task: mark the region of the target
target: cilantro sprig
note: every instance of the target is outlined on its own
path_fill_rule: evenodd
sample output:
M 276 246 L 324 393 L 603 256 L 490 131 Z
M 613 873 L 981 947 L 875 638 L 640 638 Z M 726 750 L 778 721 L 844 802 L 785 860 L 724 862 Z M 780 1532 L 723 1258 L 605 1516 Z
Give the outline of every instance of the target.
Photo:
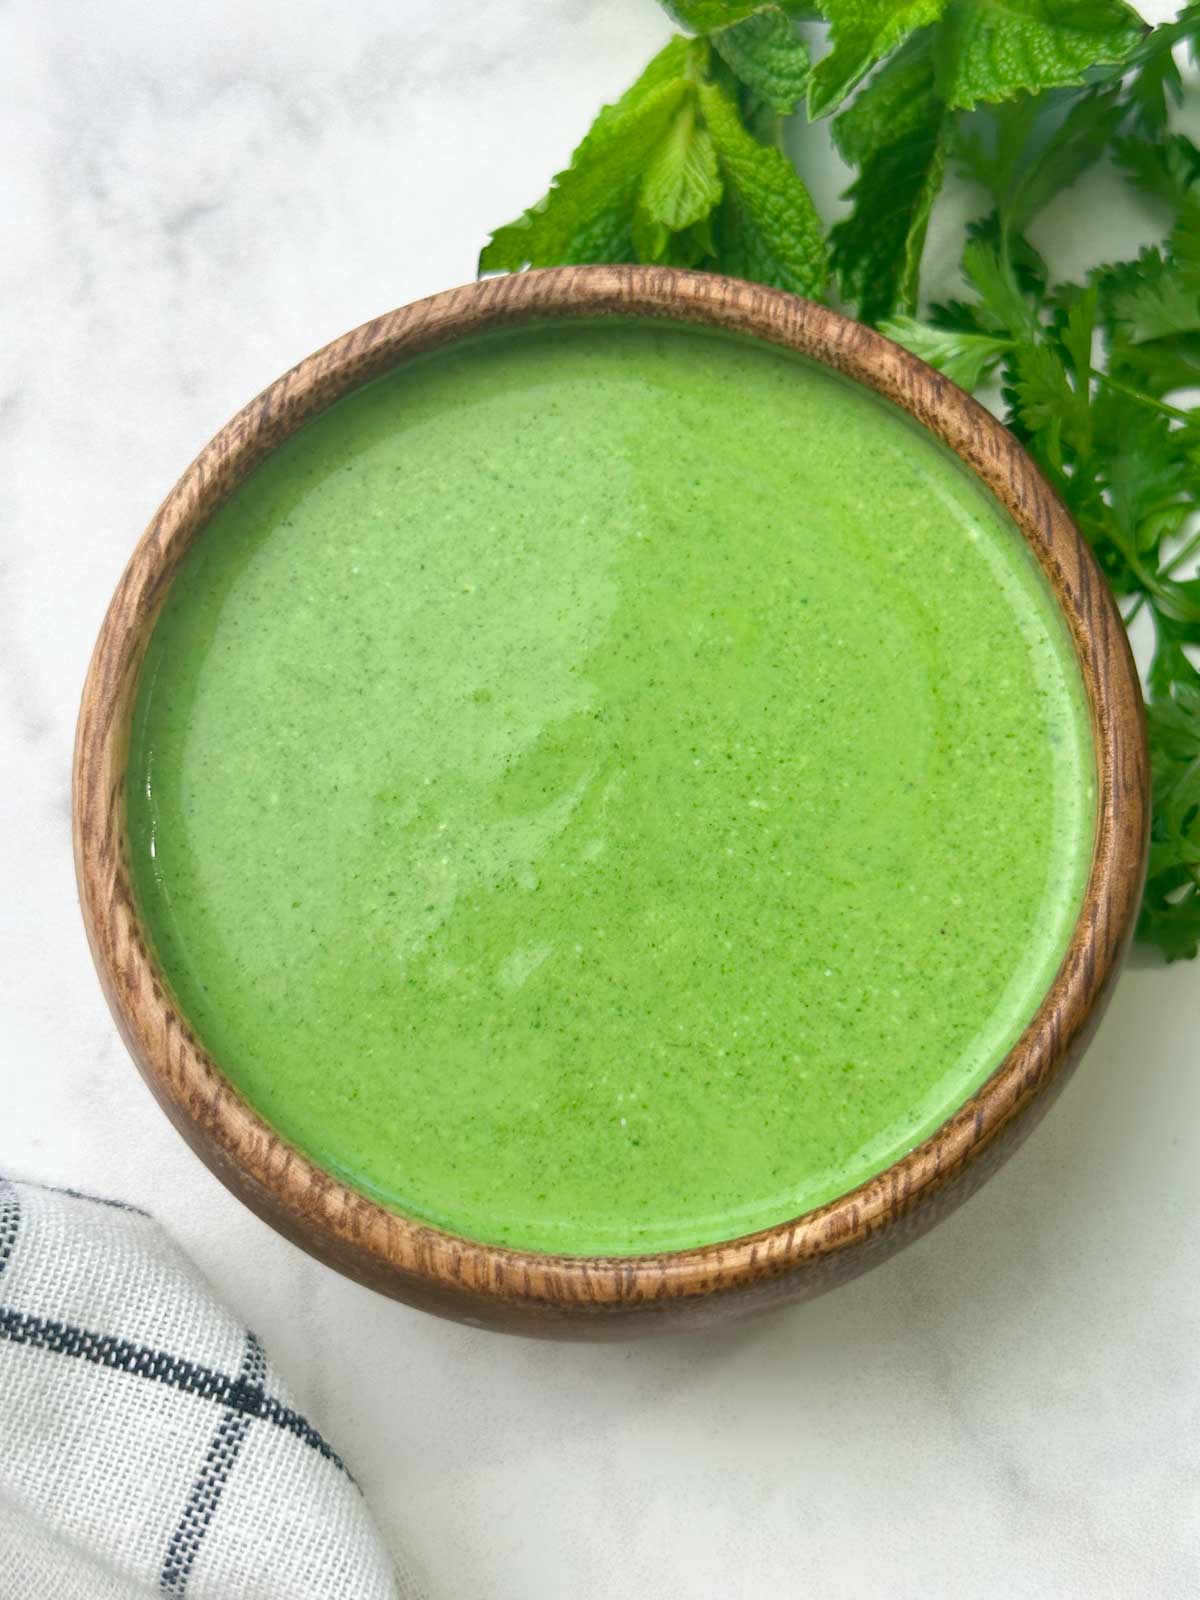
M 1200 151 L 1172 122 L 1185 93 L 1180 50 L 1200 56 L 1200 2 L 1152 31 L 1124 0 L 834 0 L 812 6 L 740 0 L 662 0 L 681 28 L 622 98 L 602 111 L 545 198 L 495 234 L 480 255 L 481 272 L 586 261 L 654 261 L 720 271 L 842 303 L 969 390 L 991 384 L 1006 418 L 1068 505 L 1131 622 L 1149 619 L 1154 645 L 1146 682 L 1154 800 L 1151 859 L 1138 934 L 1172 958 L 1195 956 L 1200 945 L 1200 535 L 1200 409 L 1187 399 L 1200 385 Z M 1162 242 L 1131 260 L 1098 265 L 1083 282 L 1063 282 L 1030 241 L 1030 225 L 1051 205 L 1064 204 L 1085 170 L 1108 159 L 1161 215 Z M 922 259 L 930 216 L 948 178 L 969 181 L 987 199 L 963 241 L 964 298 L 919 312 Z M 809 121 L 830 117 L 835 145 L 854 172 L 845 215 L 827 230 L 787 149 L 804 147 L 798 122 L 785 145 L 782 121 L 803 107 Z M 814 61 L 797 20 L 819 17 L 828 25 L 827 49 Z

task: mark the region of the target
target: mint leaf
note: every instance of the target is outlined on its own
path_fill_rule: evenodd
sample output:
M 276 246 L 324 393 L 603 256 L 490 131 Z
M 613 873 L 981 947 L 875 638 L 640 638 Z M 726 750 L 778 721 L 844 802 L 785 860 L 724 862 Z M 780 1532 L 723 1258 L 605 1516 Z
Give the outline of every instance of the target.
M 758 11 L 778 9 L 799 17 L 814 17 L 820 14 L 821 8 L 807 3 L 803 0 L 659 0 L 668 15 L 681 26 L 694 33 L 711 35 L 724 28 L 732 26 Z
M 572 164 L 584 152 L 593 136 L 603 132 L 639 107 L 659 88 L 687 77 L 697 46 L 695 42 L 675 34 L 650 61 L 635 81 L 616 102 L 601 107 L 588 133 L 572 155 Z
M 669 0 L 668 9 L 700 39 L 674 38 L 620 100 L 603 110 L 544 200 L 494 236 L 481 257 L 481 269 L 578 260 L 650 260 L 722 270 L 817 296 L 826 282 L 825 242 L 809 193 L 777 145 L 779 117 L 790 113 L 806 83 L 810 117 L 838 111 L 832 132 L 840 152 L 858 169 L 848 193 L 852 208 L 830 234 L 831 264 L 844 295 L 889 335 L 968 389 L 998 373 L 1009 421 L 1070 509 L 1114 590 L 1149 612 L 1156 640 L 1148 677 L 1155 827 L 1139 933 L 1173 959 L 1200 949 L 1200 673 L 1191 656 L 1200 644 L 1200 409 L 1185 410 L 1188 387 L 1200 387 L 1200 149 L 1168 123 L 1187 90 L 1171 52 L 1183 40 L 1200 58 L 1200 0 L 1193 0 L 1174 23 L 1149 32 L 1126 0 L 824 0 L 831 47 L 813 70 L 788 18 L 810 8 L 782 0 Z M 1166 211 L 1161 247 L 1057 287 L 1025 231 L 1041 211 L 1109 151 L 1130 181 Z M 989 192 L 993 210 L 968 224 L 962 270 L 975 298 L 932 307 L 925 321 L 913 318 L 925 232 L 949 157 Z
M 674 21 L 692 33 L 714 35 L 721 30 L 735 25 L 757 12 L 776 9 L 798 17 L 817 17 L 820 13 L 820 8 L 800 0 L 659 0 L 664 9 Z
M 934 91 L 932 59 L 932 29 L 913 35 L 878 71 L 847 108 L 839 113 L 832 124 L 833 138 L 845 161 L 859 166 L 882 149 L 924 129 L 930 120 L 938 120 L 944 110 Z
M 634 221 L 634 240 L 639 259 L 657 261 L 672 260 L 672 235 L 689 230 L 709 217 L 723 195 L 714 142 L 706 129 L 698 120 L 695 94 L 689 94 L 645 168 L 638 195 Z M 692 252 L 705 242 L 702 235 L 682 247 L 685 256 L 701 259 Z
M 861 164 L 861 172 L 844 197 L 853 200 L 853 211 L 830 232 L 831 259 L 843 296 L 857 304 L 859 317 L 875 322 L 898 311 L 912 312 L 917 305 L 920 266 L 930 214 L 944 175 L 948 138 L 948 114 L 934 91 L 931 46 L 933 29 L 926 29 L 910 38 L 834 121 L 833 136 L 844 156 Z
M 632 231 L 634 208 L 645 162 L 665 134 L 682 101 L 693 91 L 684 76 L 689 48 L 686 40 L 675 39 L 658 55 L 631 89 L 616 104 L 603 108 L 566 168 L 554 178 L 549 194 L 514 222 L 498 229 L 479 256 L 479 272 L 590 261 L 621 261 L 635 259 Z
M 634 226 L 635 244 L 639 251 L 639 260 L 658 260 L 665 265 L 688 268 L 698 267 L 715 271 L 718 248 L 714 233 L 715 213 L 684 229 L 667 235 L 665 247 L 661 244 L 661 235 L 649 234 L 643 244 L 639 244 L 642 226 L 653 227 L 635 216 Z M 657 247 L 662 253 L 656 257 L 652 252 Z
M 1023 90 L 1035 91 L 1082 82 L 1085 72 L 1094 65 L 1123 62 L 1142 38 L 1146 27 L 1124 0 L 952 0 L 937 35 L 935 50 L 939 91 L 951 108 L 972 109 L 978 102 L 1002 101 Z
M 660 0 L 664 8 L 676 23 L 694 33 L 711 33 L 738 23 L 762 8 L 764 0 Z
M 996 367 L 1012 346 L 1013 341 L 1006 337 L 954 328 L 942 328 L 919 322 L 909 316 L 900 316 L 880 322 L 880 331 L 940 371 L 953 382 L 968 391 L 975 390 Z
M 699 88 L 700 105 L 715 146 L 725 191 L 718 222 L 719 259 L 723 271 L 818 298 L 824 290 L 827 274 L 823 229 L 810 195 L 791 164 L 778 149 L 760 144 L 743 127 L 735 100 L 724 83 L 708 83 Z
M 825 0 L 823 9 L 831 25 L 832 49 L 814 68 L 809 84 L 808 111 L 811 121 L 834 111 L 867 73 L 917 29 L 939 20 L 948 0 Z
M 804 94 L 809 72 L 809 52 L 790 20 L 780 7 L 771 4 L 740 21 L 713 34 L 711 42 L 739 80 L 760 100 L 780 115 L 790 115 Z
M 875 322 L 898 310 L 909 312 L 916 310 L 920 265 L 931 208 L 941 186 L 945 162 L 945 143 L 941 122 L 934 121 L 872 155 L 845 196 L 855 202 L 851 214 L 833 228 L 830 235 L 831 261 L 844 297 L 856 303 L 860 319 Z

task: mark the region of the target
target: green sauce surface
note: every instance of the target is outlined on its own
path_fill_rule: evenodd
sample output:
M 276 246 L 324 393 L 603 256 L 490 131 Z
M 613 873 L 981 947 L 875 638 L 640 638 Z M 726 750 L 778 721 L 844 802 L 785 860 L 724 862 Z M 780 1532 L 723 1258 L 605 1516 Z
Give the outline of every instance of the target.
M 129 771 L 130 837 L 137 895 L 163 968 L 199 1037 L 261 1115 L 321 1165 L 394 1208 L 477 1239 L 569 1253 L 628 1253 L 701 1244 L 768 1226 L 849 1190 L 931 1133 L 994 1068 L 1028 1022 L 1060 963 L 1080 902 L 1092 847 L 1094 758 L 1080 673 L 1047 584 L 1005 513 L 950 454 L 884 401 L 786 353 L 693 331 L 619 323 L 514 332 L 434 355 L 341 401 L 284 444 L 221 509 L 183 565 L 154 632 L 140 682 Z

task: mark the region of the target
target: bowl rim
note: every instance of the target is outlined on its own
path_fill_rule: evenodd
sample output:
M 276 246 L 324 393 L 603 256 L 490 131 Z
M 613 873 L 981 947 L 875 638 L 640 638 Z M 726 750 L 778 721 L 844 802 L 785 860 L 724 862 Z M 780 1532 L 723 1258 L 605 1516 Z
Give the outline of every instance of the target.
M 83 690 L 74 755 L 72 815 L 78 889 L 90 945 L 112 1013 L 136 1063 L 173 1122 L 217 1175 L 274 1225 L 341 1270 L 405 1299 L 427 1290 L 485 1305 L 594 1312 L 726 1294 L 811 1268 L 870 1243 L 928 1202 L 996 1142 L 1068 1065 L 1109 989 L 1133 928 L 1145 866 L 1149 814 L 1148 775 L 1139 683 L 1116 604 L 1079 532 L 1016 438 L 977 402 L 911 354 L 859 323 L 783 291 L 709 274 L 657 267 L 560 267 L 482 280 L 406 305 L 355 328 L 299 362 L 235 415 L 208 443 L 171 489 L 131 555 L 103 621 Z M 267 453 L 334 400 L 409 359 L 456 340 L 519 324 L 616 315 L 712 327 L 794 350 L 885 396 L 945 443 L 1007 509 L 1042 567 L 1068 624 L 1087 693 L 1097 765 L 1095 842 L 1084 900 L 1060 969 L 1020 1039 L 979 1089 L 921 1144 L 865 1183 L 816 1209 L 740 1238 L 687 1249 L 616 1257 L 554 1255 L 481 1243 L 389 1210 L 309 1161 L 251 1108 L 192 1034 L 144 937 L 130 881 L 124 810 L 125 769 L 137 675 L 154 620 L 181 558 L 216 509 Z

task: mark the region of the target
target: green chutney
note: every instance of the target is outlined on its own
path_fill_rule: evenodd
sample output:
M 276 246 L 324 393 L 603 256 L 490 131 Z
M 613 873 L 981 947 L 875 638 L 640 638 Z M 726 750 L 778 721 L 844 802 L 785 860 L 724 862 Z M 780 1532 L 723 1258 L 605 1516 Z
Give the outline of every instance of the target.
M 1094 829 L 1094 755 L 1081 675 L 1047 583 L 1007 515 L 955 458 L 905 416 L 868 392 L 780 350 L 675 327 L 615 322 L 510 332 L 432 355 L 342 400 L 281 446 L 219 511 L 182 566 L 155 629 L 141 676 L 129 769 L 129 831 L 137 896 L 163 969 L 201 1041 L 263 1117 L 318 1164 L 394 1209 L 472 1238 L 551 1252 L 623 1254 L 699 1245 L 769 1226 L 848 1191 L 929 1135 L 993 1070 L 1030 1019 L 1062 959 L 1086 881 Z

